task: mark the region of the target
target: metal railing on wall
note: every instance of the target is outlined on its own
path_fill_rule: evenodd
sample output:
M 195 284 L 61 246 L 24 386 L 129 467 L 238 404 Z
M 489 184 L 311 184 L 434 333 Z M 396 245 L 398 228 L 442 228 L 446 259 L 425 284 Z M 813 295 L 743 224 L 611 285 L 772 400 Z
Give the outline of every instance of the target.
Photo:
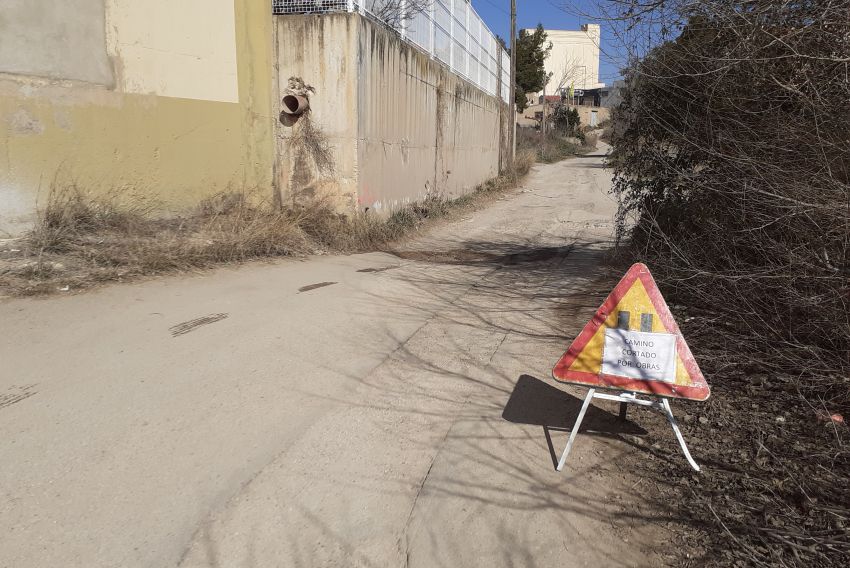
M 417 46 L 448 66 L 451 70 L 474 84 L 489 95 L 501 97 L 507 103 L 509 97 L 510 59 L 493 34 L 467 0 L 432 0 L 406 18 L 394 18 L 403 22 L 392 26 L 403 39 Z M 272 0 L 272 10 L 274 15 L 346 12 L 358 12 L 378 20 L 386 2 L 401 2 L 405 0 Z M 384 19 L 383 24 L 391 24 Z M 420 1 L 415 5 L 424 5 Z

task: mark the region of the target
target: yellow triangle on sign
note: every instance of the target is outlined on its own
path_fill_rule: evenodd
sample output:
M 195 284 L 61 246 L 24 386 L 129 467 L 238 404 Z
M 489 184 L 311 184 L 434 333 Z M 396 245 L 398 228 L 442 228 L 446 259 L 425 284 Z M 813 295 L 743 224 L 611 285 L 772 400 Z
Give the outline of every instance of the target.
M 634 264 L 614 289 L 553 369 L 554 378 L 563 382 L 698 400 L 705 400 L 710 395 L 710 390 L 654 280 L 644 264 Z M 671 382 L 606 375 L 602 373 L 603 348 L 606 328 L 617 328 L 621 312 L 629 312 L 629 329 L 676 335 L 676 366 L 675 379 Z M 651 328 L 641 329 L 641 315 L 651 315 Z

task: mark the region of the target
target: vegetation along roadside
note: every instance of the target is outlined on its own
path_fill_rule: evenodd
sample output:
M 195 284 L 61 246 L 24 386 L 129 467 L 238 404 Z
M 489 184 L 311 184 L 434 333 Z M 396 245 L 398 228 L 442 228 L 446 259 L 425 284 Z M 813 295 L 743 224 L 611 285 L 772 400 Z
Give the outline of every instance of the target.
M 35 228 L 22 238 L 7 240 L 0 245 L 0 294 L 18 296 L 79 291 L 107 282 L 123 281 L 146 276 L 204 268 L 254 259 L 332 253 L 348 253 L 388 249 L 393 242 L 437 219 L 444 219 L 483 205 L 492 197 L 516 187 L 536 160 L 532 151 L 520 148 L 514 167 L 479 186 L 475 191 L 456 199 L 435 196 L 399 208 L 385 217 L 369 213 L 341 214 L 328 204 L 317 200 L 301 206 L 276 207 L 241 193 L 220 194 L 199 204 L 194 210 L 172 218 L 161 218 L 142 200 L 122 191 L 97 196 L 75 186 L 53 187 Z
M 695 409 L 684 427 L 692 451 L 705 466 L 703 474 L 691 474 L 675 458 L 646 461 L 647 476 L 661 479 L 659 505 L 672 503 L 689 530 L 689 542 L 702 544 L 701 556 L 681 559 L 683 564 L 713 566 L 850 566 L 850 362 L 850 178 L 850 85 L 846 78 L 846 54 L 850 52 L 850 22 L 846 2 L 639 2 L 634 10 L 661 16 L 662 3 L 683 25 L 680 37 L 660 44 L 626 70 L 622 103 L 613 115 L 611 164 L 615 170 L 615 191 L 621 202 L 620 233 L 630 259 L 648 263 L 667 298 L 673 302 L 682 328 L 712 385 L 712 399 Z

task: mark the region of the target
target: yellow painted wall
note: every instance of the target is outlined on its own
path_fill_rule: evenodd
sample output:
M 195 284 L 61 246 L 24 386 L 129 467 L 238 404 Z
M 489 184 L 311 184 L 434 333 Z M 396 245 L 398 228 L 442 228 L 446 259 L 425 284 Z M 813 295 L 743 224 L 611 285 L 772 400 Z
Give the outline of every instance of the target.
M 120 41 L 123 25 L 128 37 L 140 37 L 145 26 L 151 30 L 157 49 L 182 48 L 195 36 L 200 51 L 214 58 L 221 54 L 203 46 L 212 41 L 204 24 L 206 19 L 232 21 L 236 68 L 236 98 L 226 78 L 227 56 L 222 56 L 222 76 L 204 77 L 208 85 L 178 81 L 181 58 L 175 55 L 171 69 L 161 68 L 159 54 L 145 62 L 140 56 L 128 67 L 136 77 L 143 77 L 149 67 L 151 81 L 146 85 L 137 81 L 134 90 L 152 90 L 152 94 L 129 91 L 120 50 L 110 52 L 116 79 L 115 87 L 0 72 L 0 235 L 18 233 L 33 222 L 37 203 L 44 203 L 51 184 L 75 182 L 85 190 L 105 192 L 124 185 L 141 191 L 160 204 L 163 211 L 176 211 L 193 205 L 203 198 L 225 190 L 259 189 L 271 195 L 274 140 L 271 59 L 272 18 L 268 3 L 249 0 L 212 1 L 202 13 L 161 9 L 135 13 L 130 30 L 125 17 L 109 20 L 110 12 L 131 0 L 110 0 L 105 4 L 107 32 L 113 46 Z M 181 31 L 182 44 L 163 39 L 162 27 Z M 221 102 L 233 97 L 236 102 Z
M 238 102 L 236 30 L 234 0 L 106 0 L 107 23 L 106 30 L 107 48 L 110 56 L 120 61 L 115 70 L 119 90 L 130 93 L 155 94 L 165 96 L 225 102 Z

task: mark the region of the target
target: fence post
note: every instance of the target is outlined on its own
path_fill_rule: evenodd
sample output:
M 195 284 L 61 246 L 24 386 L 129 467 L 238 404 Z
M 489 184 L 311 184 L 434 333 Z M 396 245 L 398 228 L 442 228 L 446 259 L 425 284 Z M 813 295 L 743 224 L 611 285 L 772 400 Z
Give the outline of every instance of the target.
M 407 37 L 407 27 L 409 23 L 407 9 L 407 0 L 401 0 L 400 5 L 401 14 L 400 23 L 400 34 L 403 39 Z
M 354 12 L 354 0 L 347 0 L 347 4 L 346 11 L 350 13 L 353 12 Z
M 436 57 L 435 56 L 436 50 L 435 24 L 436 10 L 435 6 L 436 2 L 432 0 L 429 4 L 428 10 L 429 22 L 429 52 L 432 58 Z
M 455 24 L 454 9 L 454 5 L 456 0 L 450 0 L 450 7 L 449 5 L 450 12 L 449 25 L 450 23 L 449 36 L 450 42 L 449 65 L 451 70 L 455 72 L 454 53 L 455 48 L 454 33 Z
M 469 24 L 471 5 L 472 4 L 464 2 L 465 20 L 464 46 L 466 51 L 466 74 L 467 78 L 473 81 L 472 77 L 471 68 L 472 64 L 471 59 L 470 42 L 471 36 L 469 28 Z

